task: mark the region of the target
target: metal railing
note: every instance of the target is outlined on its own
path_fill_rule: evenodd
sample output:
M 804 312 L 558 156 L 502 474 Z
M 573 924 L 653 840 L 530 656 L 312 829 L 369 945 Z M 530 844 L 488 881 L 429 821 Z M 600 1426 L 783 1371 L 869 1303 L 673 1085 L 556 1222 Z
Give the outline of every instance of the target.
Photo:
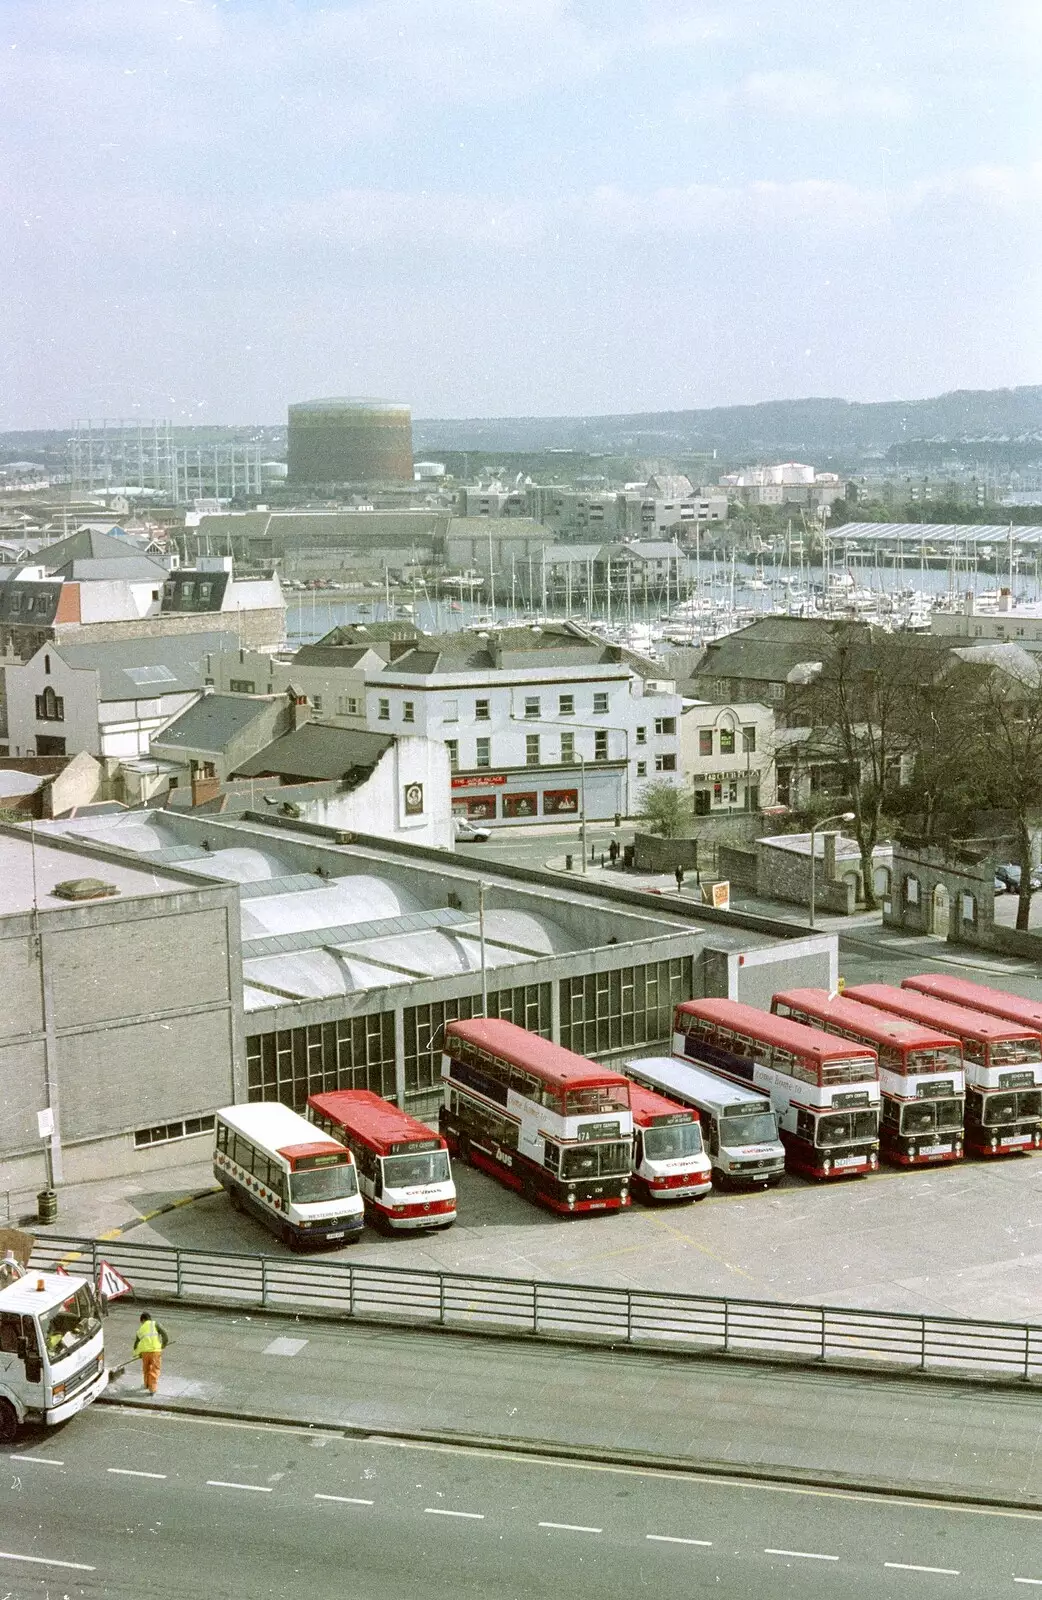
M 36 1239 L 31 1265 L 43 1270 L 60 1262 L 69 1270 L 96 1278 L 100 1263 L 106 1260 L 130 1281 L 138 1298 L 200 1306 L 245 1308 L 340 1317 L 404 1327 L 436 1327 L 474 1333 L 510 1334 L 573 1343 L 604 1343 L 642 1349 L 835 1364 L 1026 1381 L 1042 1379 L 1042 1325 L 695 1295 L 581 1284 L 567 1284 L 405 1268 L 317 1257 L 265 1256 L 109 1240 L 50 1237 Z

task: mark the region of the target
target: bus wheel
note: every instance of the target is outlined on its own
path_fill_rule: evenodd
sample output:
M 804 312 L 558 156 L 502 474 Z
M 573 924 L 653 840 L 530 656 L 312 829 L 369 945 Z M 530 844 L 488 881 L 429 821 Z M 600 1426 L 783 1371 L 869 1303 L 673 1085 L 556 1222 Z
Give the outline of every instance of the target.
M 17 1435 L 19 1425 L 17 1414 L 11 1402 L 6 1399 L 0 1399 L 0 1443 L 8 1444 L 14 1441 Z

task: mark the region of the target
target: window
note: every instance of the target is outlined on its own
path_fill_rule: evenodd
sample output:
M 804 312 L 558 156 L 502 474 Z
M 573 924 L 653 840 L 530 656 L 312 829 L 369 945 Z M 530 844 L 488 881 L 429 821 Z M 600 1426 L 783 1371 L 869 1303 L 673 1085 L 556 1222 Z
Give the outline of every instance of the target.
M 530 697 L 526 697 L 524 703 L 524 714 L 526 719 L 538 719 L 540 716 L 540 699 L 537 695 Z
M 719 748 L 721 756 L 735 753 L 736 743 L 736 737 L 734 728 L 721 728 L 719 734 Z
M 672 772 L 677 770 L 677 759 L 675 754 L 669 753 L 655 756 L 655 768 L 656 772 Z
M 502 802 L 502 813 L 504 818 L 516 818 L 535 817 L 538 812 L 538 795 L 534 792 L 520 794 L 504 795 Z
M 676 719 L 673 717 L 664 717 L 655 719 L 655 733 L 658 735 L 675 735 L 676 731 Z
M 491 739 L 486 737 L 476 739 L 476 752 L 475 767 L 480 768 L 489 768 L 491 764 Z
M 490 720 L 490 703 L 488 699 L 477 699 L 475 702 L 475 720 Z
M 699 755 L 703 757 L 711 757 L 713 754 L 713 729 L 703 728 L 699 730 Z
M 60 722 L 64 720 L 64 698 L 57 695 L 53 687 L 48 684 L 42 694 L 36 696 L 36 716 L 37 720 Z
M 415 720 L 415 703 L 412 701 L 404 701 L 402 704 L 402 714 L 403 722 L 413 724 Z
M 636 773 L 638 778 L 642 778 L 647 776 L 647 760 L 642 760 L 637 762 L 636 767 Z
M 390 720 L 390 699 L 381 697 L 378 701 L 378 720 Z
M 743 726 L 742 731 L 742 745 L 743 753 L 752 753 L 756 751 L 756 726 Z
M 445 740 L 446 749 L 448 753 L 450 768 L 453 772 L 458 769 L 458 740 L 454 739 Z
M 143 1148 L 158 1144 L 163 1144 L 198 1136 L 213 1132 L 215 1125 L 215 1117 L 211 1114 L 178 1120 L 167 1124 L 136 1130 L 134 1136 L 135 1148 Z M 222 1124 L 222 1132 L 227 1139 L 227 1129 Z
M 44 656 L 44 670 L 46 675 L 50 675 L 51 669 L 49 653 Z
M 560 738 L 560 760 L 562 764 L 572 764 L 575 759 L 575 735 L 570 732 L 563 732 Z
M 321 713 L 322 709 L 322 696 L 319 694 L 313 694 L 311 698 L 313 708 L 317 713 Z
M 607 714 L 609 709 L 609 697 L 607 692 L 595 692 L 593 698 L 593 714 L 598 715 Z
M 200 600 L 207 600 L 210 598 L 211 590 L 211 585 L 208 583 L 200 583 L 199 590 L 199 596 Z
M 454 722 L 458 721 L 458 700 L 454 698 L 450 699 L 446 699 L 443 703 L 443 720 L 447 722 Z
M 919 887 L 919 882 L 917 878 L 913 876 L 907 876 L 904 881 L 904 897 L 906 906 L 917 906 L 920 900 Z
M 647 733 L 646 726 L 639 726 L 636 728 L 635 741 L 637 745 L 644 745 L 647 741 Z
M 255 681 L 234 678 L 229 680 L 229 692 L 248 695 L 252 695 L 256 693 Z
M 359 714 L 359 701 L 357 697 L 349 696 L 340 696 L 337 700 L 337 715 L 344 716 L 355 716 Z
M 526 765 L 532 766 L 540 764 L 540 736 L 536 734 L 528 734 L 525 740 L 525 753 Z
M 608 735 L 606 730 L 598 730 L 595 734 L 595 738 L 594 757 L 595 761 L 606 761 L 608 758 Z
M 574 715 L 574 694 L 561 694 L 559 697 L 559 715 L 564 716 L 570 716 Z

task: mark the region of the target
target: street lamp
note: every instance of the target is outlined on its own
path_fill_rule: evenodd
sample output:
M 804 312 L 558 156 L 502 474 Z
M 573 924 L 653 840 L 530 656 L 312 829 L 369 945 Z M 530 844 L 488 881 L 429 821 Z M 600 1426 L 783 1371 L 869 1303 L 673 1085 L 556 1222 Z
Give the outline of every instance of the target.
M 815 926 L 815 893 L 816 871 L 816 832 L 829 824 L 837 822 L 847 822 L 855 820 L 855 813 L 847 812 L 816 821 L 811 825 L 810 834 L 810 881 L 809 904 L 809 927 L 813 930 Z

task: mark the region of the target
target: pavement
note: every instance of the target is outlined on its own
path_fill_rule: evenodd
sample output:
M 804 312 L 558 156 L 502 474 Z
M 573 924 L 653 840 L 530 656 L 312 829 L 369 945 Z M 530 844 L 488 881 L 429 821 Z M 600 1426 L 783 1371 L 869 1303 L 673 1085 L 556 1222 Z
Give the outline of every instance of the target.
M 130 1362 L 109 1388 L 105 1402 L 196 1415 L 229 1416 L 444 1442 L 467 1442 L 636 1465 L 675 1464 L 707 1473 L 741 1472 L 766 1481 L 855 1487 L 1042 1508 L 1042 1396 L 1035 1392 L 911 1379 L 779 1369 L 713 1359 L 538 1346 L 521 1341 L 352 1325 L 308 1318 L 150 1306 L 170 1335 L 156 1401 L 141 1388 L 140 1364 L 128 1359 L 140 1307 L 115 1303 L 105 1326 L 109 1362 Z

